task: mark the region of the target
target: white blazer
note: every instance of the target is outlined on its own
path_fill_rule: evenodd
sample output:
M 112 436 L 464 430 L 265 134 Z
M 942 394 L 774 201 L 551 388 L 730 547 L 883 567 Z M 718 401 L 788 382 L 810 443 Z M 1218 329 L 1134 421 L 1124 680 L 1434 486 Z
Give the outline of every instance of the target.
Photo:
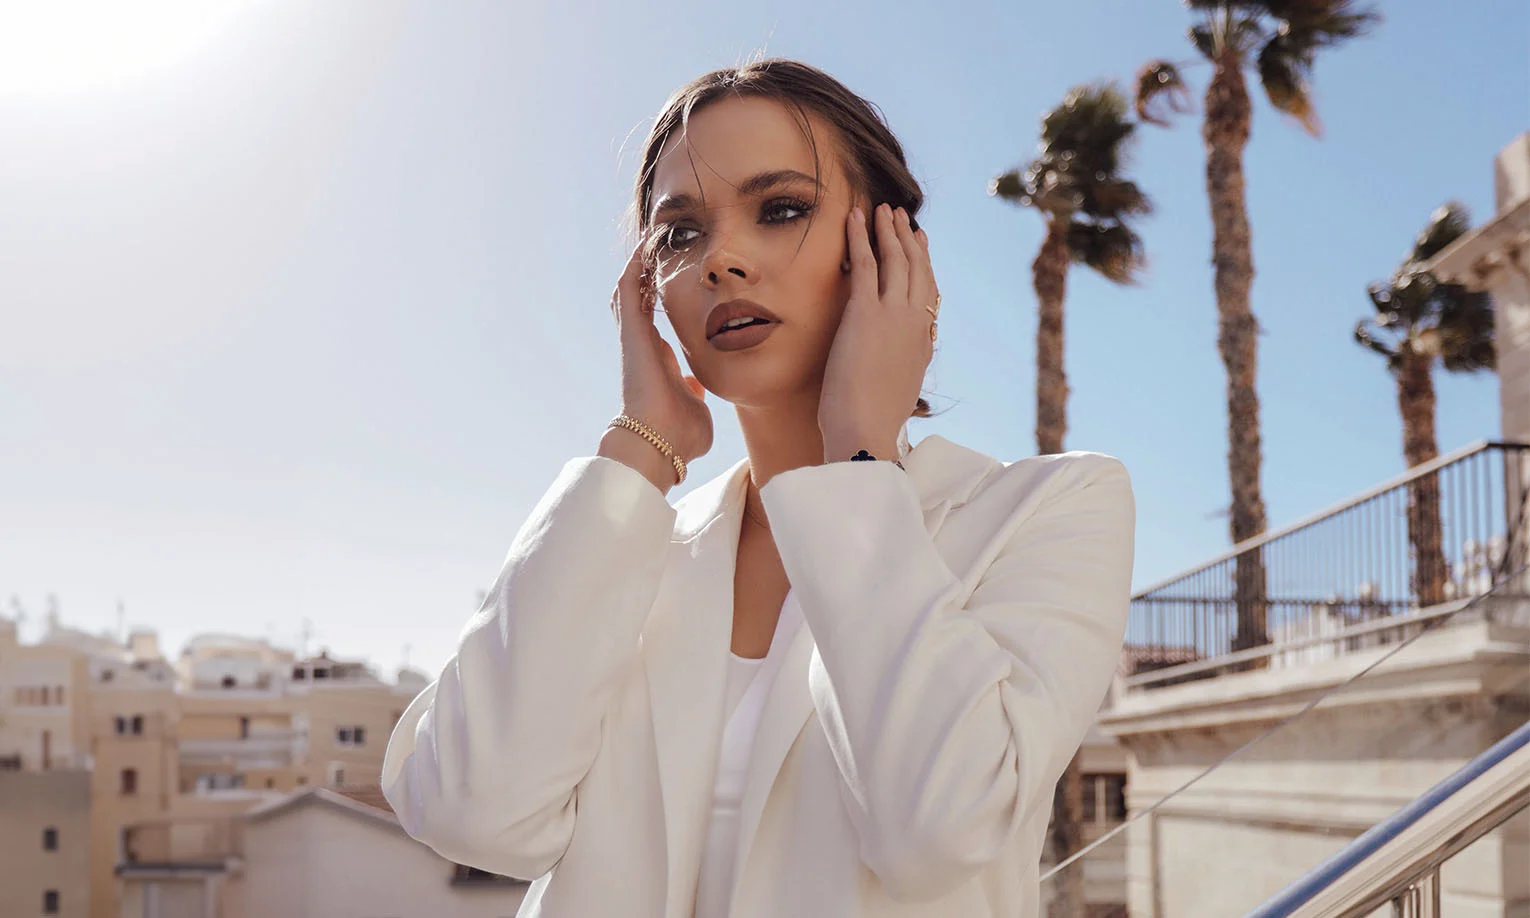
M 907 473 L 888 462 L 839 462 L 781 472 L 761 490 L 775 540 L 803 619 L 766 700 L 742 797 L 732 918 L 1037 916 L 1038 869 L 1055 784 L 1092 722 L 1118 660 L 1129 601 L 1135 509 L 1128 475 L 1116 458 L 1078 451 L 1006 463 L 930 435 L 904 457 Z M 672 505 L 641 474 L 610 458 L 586 457 L 569 461 L 514 539 L 502 571 L 438 679 L 413 700 L 389 739 L 382 789 L 408 833 L 453 861 L 532 881 L 519 918 L 691 918 L 722 728 L 735 562 L 748 469 L 745 459 Z

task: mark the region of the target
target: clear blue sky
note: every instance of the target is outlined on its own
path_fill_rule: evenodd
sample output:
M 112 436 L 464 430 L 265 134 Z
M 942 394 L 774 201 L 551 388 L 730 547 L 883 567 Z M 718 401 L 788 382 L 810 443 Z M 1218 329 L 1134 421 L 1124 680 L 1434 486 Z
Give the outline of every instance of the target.
M 1008 460 L 1032 454 L 1034 305 L 1028 268 L 1042 233 L 1038 218 L 985 196 L 988 178 L 1031 154 L 1040 114 L 1076 82 L 1129 75 L 1151 56 L 1189 57 L 1186 11 L 1172 0 L 826 4 L 818 2 L 268 3 L 226 14 L 99 24 L 92 36 L 18 3 L 0 18 L 0 320 L 0 598 L 17 593 L 39 623 L 46 593 L 57 593 L 66 622 L 95 631 L 115 627 L 120 596 L 128 625 L 157 627 L 168 652 L 198 630 L 227 630 L 293 642 L 307 617 L 318 645 L 392 669 L 408 644 L 414 664 L 437 671 L 526 514 L 567 458 L 590 453 L 617 405 L 617 347 L 606 299 L 625 258 L 618 228 L 647 120 L 682 81 L 761 51 L 819 65 L 883 108 L 928 192 L 927 226 L 944 297 L 942 344 L 929 378 L 944 416 L 912 425 L 913 440 L 934 432 Z M 1406 1 L 1383 3 L 1389 21 L 1372 37 L 1321 57 L 1315 86 L 1327 136 L 1313 141 L 1258 101 L 1247 165 L 1255 258 L 1269 522 L 1285 524 L 1400 472 L 1403 465 L 1395 391 L 1379 360 L 1351 343 L 1367 282 L 1387 276 L 1433 208 L 1453 196 L 1490 217 L 1492 156 L 1530 122 L 1530 11 L 1521 0 Z M 1069 447 L 1114 453 L 1132 471 L 1138 502 L 1137 584 L 1158 581 L 1227 547 L 1223 372 L 1216 353 L 1202 152 L 1193 116 L 1171 131 L 1142 131 L 1133 170 L 1159 209 L 1142 227 L 1153 265 L 1141 287 L 1122 290 L 1075 270 L 1068 300 Z M 1438 379 L 1441 449 L 1499 434 L 1496 378 Z M 721 436 L 690 480 L 709 479 L 743 454 L 731 410 L 714 400 Z

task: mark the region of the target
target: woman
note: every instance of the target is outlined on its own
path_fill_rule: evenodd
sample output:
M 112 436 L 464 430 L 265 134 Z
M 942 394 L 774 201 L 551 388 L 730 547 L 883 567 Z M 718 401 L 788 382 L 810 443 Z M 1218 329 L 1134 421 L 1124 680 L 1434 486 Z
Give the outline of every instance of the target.
M 919 392 L 936 336 L 938 297 L 925 233 L 913 219 L 923 199 L 897 141 L 867 103 L 821 71 L 791 61 L 769 60 L 704 76 L 671 97 L 648 140 L 635 194 L 639 243 L 612 296 L 622 352 L 622 413 L 602 435 L 596 455 L 570 460 L 516 536 L 501 574 L 440 677 L 411 704 L 389 740 L 382 785 L 406 830 L 450 860 L 533 881 L 519 915 L 777 918 L 784 916 L 1028 916 L 1037 914 L 1039 859 L 1055 783 L 1088 729 L 1117 662 L 1128 603 L 1135 506 L 1126 473 L 1114 458 L 1085 452 L 1003 463 L 933 435 L 908 451 L 902 431 L 911 414 L 929 413 Z M 734 405 L 748 457 L 672 505 L 664 497 L 713 441 L 706 391 Z M 694 375 L 685 375 L 653 323 L 661 303 Z

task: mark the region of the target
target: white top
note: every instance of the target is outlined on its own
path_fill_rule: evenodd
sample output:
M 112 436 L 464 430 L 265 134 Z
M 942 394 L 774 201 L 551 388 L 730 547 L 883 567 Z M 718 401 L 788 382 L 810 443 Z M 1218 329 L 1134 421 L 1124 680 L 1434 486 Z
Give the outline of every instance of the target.
M 699 870 L 694 918 L 726 918 L 734 881 L 734 863 L 738 842 L 740 807 L 753 742 L 768 693 L 785 652 L 802 619 L 801 611 L 790 591 L 780 613 L 767 657 L 749 659 L 730 652 L 724 710 L 726 723 L 719 749 L 708 829 Z

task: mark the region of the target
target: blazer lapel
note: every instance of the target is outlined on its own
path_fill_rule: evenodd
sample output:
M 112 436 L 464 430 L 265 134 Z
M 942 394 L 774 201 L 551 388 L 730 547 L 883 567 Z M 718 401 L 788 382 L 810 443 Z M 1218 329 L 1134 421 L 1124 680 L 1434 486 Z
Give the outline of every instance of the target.
M 711 798 L 722 719 L 727 662 L 731 638 L 734 572 L 748 463 L 743 459 L 728 471 L 677 501 L 677 518 L 666 569 L 642 639 L 665 823 L 667 878 L 666 910 L 670 916 L 690 915 Z
M 764 809 L 779 770 L 794 743 L 814 713 L 807 672 L 818 651 L 807 623 L 801 623 L 768 694 L 753 745 L 740 806 L 740 821 L 734 864 L 735 893 Z M 903 460 L 919 498 L 927 530 L 933 535 L 939 531 L 949 510 L 965 502 L 979 483 L 1001 465 L 992 458 L 933 435 L 925 437 Z M 737 526 L 733 528 L 735 559 Z M 787 602 L 796 602 L 788 593 Z

